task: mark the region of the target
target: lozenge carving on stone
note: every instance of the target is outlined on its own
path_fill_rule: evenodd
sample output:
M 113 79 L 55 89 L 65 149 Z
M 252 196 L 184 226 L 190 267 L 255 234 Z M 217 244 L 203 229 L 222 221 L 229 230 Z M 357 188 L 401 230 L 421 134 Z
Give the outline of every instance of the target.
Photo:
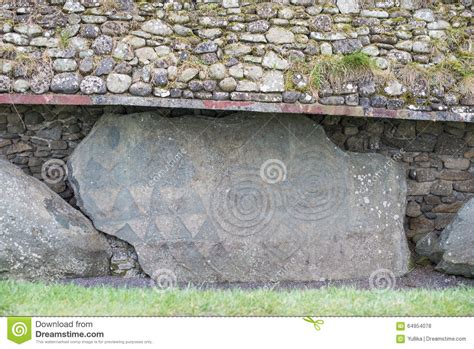
M 97 229 L 125 240 L 135 246 L 142 267 L 151 277 L 161 270 L 171 270 L 180 282 L 264 282 L 285 280 L 302 281 L 328 279 L 367 278 L 376 269 L 390 269 L 396 276 L 407 272 L 409 254 L 403 227 L 406 187 L 404 170 L 401 165 L 381 155 L 344 153 L 331 142 L 317 123 L 304 116 L 253 114 L 235 114 L 221 118 L 201 118 L 190 116 L 167 118 L 151 112 L 124 116 L 108 115 L 102 118 L 83 142 L 78 146 L 70 160 L 70 177 L 80 206 L 93 221 Z

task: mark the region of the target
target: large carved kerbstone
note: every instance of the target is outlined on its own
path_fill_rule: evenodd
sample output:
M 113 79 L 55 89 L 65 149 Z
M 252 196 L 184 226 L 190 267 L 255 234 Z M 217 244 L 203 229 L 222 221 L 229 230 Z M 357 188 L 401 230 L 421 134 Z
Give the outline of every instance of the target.
M 307 280 L 365 278 L 378 269 L 390 269 L 396 276 L 406 272 L 409 256 L 403 225 L 406 189 L 405 174 L 400 164 L 381 155 L 344 153 L 329 140 L 320 126 L 303 116 L 236 114 L 219 119 L 208 119 L 192 117 L 163 118 L 156 114 L 145 113 L 123 116 L 105 115 L 76 150 L 69 163 L 70 175 L 79 203 L 98 229 L 127 241 L 135 247 L 144 271 L 155 277 L 164 270 L 173 272 L 182 282 Z
M 59 196 L 38 180 L 25 174 L 17 167 L 4 160 L 0 160 L 0 278 L 10 278 L 51 280 L 64 278 L 102 276 L 109 274 L 109 262 L 111 255 L 111 249 L 105 237 L 97 232 L 89 220 L 67 203 Z

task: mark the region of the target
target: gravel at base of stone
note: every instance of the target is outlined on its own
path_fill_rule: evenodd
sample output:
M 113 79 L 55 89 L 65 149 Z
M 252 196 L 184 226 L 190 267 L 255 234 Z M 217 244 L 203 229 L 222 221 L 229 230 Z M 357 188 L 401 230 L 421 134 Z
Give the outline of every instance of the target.
M 442 289 L 456 287 L 474 287 L 474 279 L 465 278 L 460 276 L 449 276 L 437 271 L 431 266 L 417 267 L 405 276 L 396 278 L 396 285 L 394 289 L 413 289 L 417 288 L 432 289 Z M 357 289 L 370 289 L 369 280 L 345 280 L 341 281 L 294 282 L 266 283 L 208 283 L 189 285 L 192 287 L 203 289 L 246 289 L 271 288 L 275 290 L 308 289 L 318 289 L 331 286 L 336 287 L 353 287 Z M 155 287 L 154 281 L 147 277 L 138 277 L 126 278 L 109 276 L 107 277 L 84 278 L 61 280 L 60 283 L 71 284 L 86 287 L 100 287 L 105 286 L 117 288 L 140 288 Z M 186 288 L 189 284 L 179 284 L 179 288 Z

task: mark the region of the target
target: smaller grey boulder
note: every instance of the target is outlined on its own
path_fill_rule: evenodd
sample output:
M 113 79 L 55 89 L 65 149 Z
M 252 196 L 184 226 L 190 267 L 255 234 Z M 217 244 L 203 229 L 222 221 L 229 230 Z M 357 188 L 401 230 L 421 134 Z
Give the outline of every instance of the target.
M 74 93 L 78 92 L 80 88 L 80 84 L 82 79 L 80 75 L 75 73 L 62 73 L 54 76 L 51 83 L 51 90 L 56 93 L 74 94 Z
M 218 46 L 215 42 L 209 41 L 207 42 L 203 42 L 197 45 L 195 49 L 194 50 L 195 53 L 199 54 L 215 52 L 218 50 Z
M 109 274 L 109 262 L 111 255 L 110 247 L 104 236 L 99 234 L 88 219 L 81 213 L 73 208 L 58 195 L 34 177 L 28 176 L 19 168 L 4 160 L 0 160 L 0 278 L 47 280 L 66 278 L 102 276 Z M 60 167 L 59 163 L 51 164 L 47 169 L 49 174 L 55 176 L 66 169 Z
M 63 7 L 63 10 L 70 13 L 78 13 L 83 12 L 85 11 L 85 7 L 78 1 L 71 0 L 67 0 Z
M 165 36 L 171 35 L 173 32 L 170 26 L 158 19 L 154 19 L 146 22 L 142 25 L 141 29 L 146 32 L 154 35 Z
M 132 80 L 130 76 L 123 74 L 118 74 L 114 73 L 107 76 L 107 88 L 110 92 L 115 93 L 117 94 L 126 92 L 129 88 L 132 82 Z
M 360 13 L 360 5 L 359 0 L 337 0 L 336 5 L 341 13 L 344 14 Z
M 284 90 L 284 76 L 283 72 L 279 71 L 273 70 L 272 71 L 268 71 L 264 73 L 260 87 L 261 92 L 283 92 Z
M 110 57 L 106 57 L 98 62 L 97 67 L 94 72 L 94 75 L 99 76 L 107 75 L 111 73 L 113 70 L 116 64 L 114 59 Z
M 154 69 L 152 73 L 152 81 L 155 86 L 159 86 L 163 87 L 167 85 L 169 81 L 168 80 L 168 73 L 166 69 L 162 68 L 157 68 L 159 69 Z
M 224 79 L 219 82 L 219 86 L 223 91 L 227 92 L 231 92 L 235 90 L 237 85 L 237 83 L 235 79 L 231 77 L 229 77 Z
M 435 16 L 433 10 L 432 10 L 428 8 L 422 8 L 424 9 L 420 9 L 414 12 L 413 17 L 416 19 L 421 20 L 427 22 L 434 22 L 435 20 Z
M 295 39 L 295 37 L 294 33 L 284 28 L 278 27 L 271 27 L 267 34 L 266 33 L 266 38 L 270 43 L 277 44 L 285 44 L 294 43 Z
M 7 33 L 3 35 L 3 41 L 6 43 L 11 43 L 17 46 L 26 46 L 29 44 L 30 40 L 24 35 L 16 33 Z
M 59 59 L 56 59 L 53 63 L 53 67 L 54 71 L 61 73 L 68 72 L 72 72 L 76 70 L 78 66 L 77 65 L 76 61 L 73 59 L 68 59 L 63 58 Z
M 101 35 L 95 39 L 92 45 L 92 49 L 93 49 L 95 54 L 100 55 L 106 55 L 111 53 L 113 48 L 113 38 L 109 36 L 105 35 Z
M 437 264 L 435 268 L 448 274 L 461 275 L 468 277 L 474 277 L 474 199 L 472 199 L 464 205 L 455 218 L 442 232 L 438 238 L 433 232 L 427 235 L 416 244 L 416 252 L 422 256 L 427 256 L 433 262 Z
M 331 30 L 333 26 L 333 19 L 330 15 L 324 14 L 316 16 L 310 21 L 310 29 L 313 31 L 322 31 L 327 32 L 331 31 Z
M 106 83 L 101 78 L 94 76 L 86 76 L 82 81 L 80 85 L 81 92 L 87 95 L 94 94 L 104 94 L 107 92 Z
M 129 89 L 131 94 L 137 96 L 147 96 L 151 94 L 152 92 L 152 85 L 144 82 L 135 82 L 137 83 L 132 84 Z
M 46 93 L 50 89 L 50 85 L 52 78 L 54 74 L 52 68 L 48 65 L 40 65 L 37 69 L 33 74 L 30 81 L 30 88 L 33 93 L 38 94 Z
M 353 53 L 360 50 L 363 47 L 361 41 L 358 39 L 346 39 L 342 40 L 339 40 L 334 42 L 333 46 L 336 53 L 344 54 L 348 54 Z
M 220 63 L 215 63 L 209 67 L 209 76 L 211 79 L 220 80 L 224 79 L 226 76 L 226 68 L 224 64 Z
M 5 75 L 0 75 L 0 92 L 2 93 L 6 92 L 10 92 L 11 86 L 11 81 L 9 77 Z

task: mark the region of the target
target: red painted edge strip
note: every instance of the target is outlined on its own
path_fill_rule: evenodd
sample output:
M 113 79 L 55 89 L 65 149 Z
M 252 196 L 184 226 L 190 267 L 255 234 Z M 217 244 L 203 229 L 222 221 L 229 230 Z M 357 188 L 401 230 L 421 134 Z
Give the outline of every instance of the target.
M 234 101 L 224 100 L 220 101 L 216 100 L 202 100 L 202 101 L 204 108 L 209 109 L 229 109 L 233 107 L 239 107 L 237 108 L 248 107 L 253 105 L 258 102 L 246 101 Z
M 271 103 L 251 101 L 215 100 L 181 99 L 150 97 L 143 97 L 124 95 L 96 95 L 92 96 L 80 95 L 50 94 L 41 95 L 12 93 L 10 94 L 0 94 L 0 105 L 71 105 L 82 106 L 95 105 L 99 106 L 112 105 L 177 108 L 201 109 L 239 111 L 240 110 L 262 112 L 299 114 L 332 115 L 359 117 L 421 120 L 444 121 L 474 122 L 474 111 L 460 113 L 447 111 L 432 111 L 426 112 L 403 109 L 396 110 L 381 108 L 365 108 L 360 106 L 307 104 Z
M 30 105 L 43 105 L 41 104 L 50 105 L 93 105 L 92 99 L 88 96 L 80 95 L 55 95 L 51 94 L 47 95 L 13 94 L 0 94 L 0 104 L 7 104 Z

